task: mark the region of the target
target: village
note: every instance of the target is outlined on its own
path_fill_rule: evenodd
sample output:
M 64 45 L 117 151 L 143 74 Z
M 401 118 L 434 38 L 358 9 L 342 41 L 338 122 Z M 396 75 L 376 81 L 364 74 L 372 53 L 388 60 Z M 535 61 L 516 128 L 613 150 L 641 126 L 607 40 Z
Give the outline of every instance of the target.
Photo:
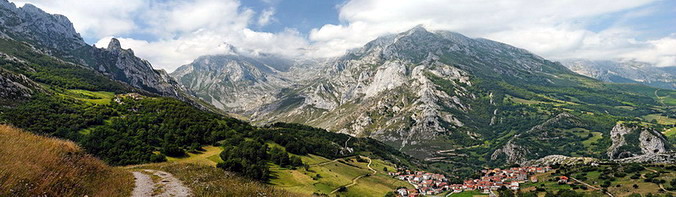
M 443 175 L 421 171 L 412 171 L 405 169 L 400 169 L 396 172 L 390 172 L 389 175 L 407 182 L 411 184 L 415 189 L 399 188 L 394 193 L 398 196 L 407 196 L 412 197 L 426 195 L 434 195 L 446 192 L 459 193 L 465 191 L 479 191 L 486 194 L 492 194 L 492 192 L 503 187 L 514 190 L 520 190 L 519 185 L 528 181 L 533 182 L 538 182 L 537 177 L 532 175 L 539 173 L 544 173 L 553 169 L 549 166 L 543 167 L 515 167 L 507 169 L 502 169 L 498 168 L 492 169 L 485 169 L 481 171 L 482 177 L 478 179 L 466 180 L 461 184 L 451 184 L 447 178 Z M 567 177 L 562 177 L 560 181 L 567 181 Z

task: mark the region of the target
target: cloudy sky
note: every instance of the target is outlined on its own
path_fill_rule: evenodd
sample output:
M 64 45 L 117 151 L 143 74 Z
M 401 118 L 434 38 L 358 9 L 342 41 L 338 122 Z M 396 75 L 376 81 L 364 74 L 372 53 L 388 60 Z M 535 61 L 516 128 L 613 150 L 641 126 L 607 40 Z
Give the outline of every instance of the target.
M 230 53 L 231 45 L 252 53 L 275 53 L 295 57 L 330 57 L 342 54 L 345 50 L 358 47 L 381 35 L 401 32 L 420 24 L 431 30 L 450 30 L 472 37 L 482 37 L 524 48 L 544 57 L 556 60 L 570 58 L 609 59 L 630 59 L 649 62 L 661 66 L 676 66 L 676 0 L 558 0 L 554 1 L 532 0 L 241 0 L 11 0 L 20 6 L 26 3 L 32 3 L 48 12 L 67 15 L 88 43 L 106 46 L 111 37 L 119 37 L 124 48 L 131 48 L 140 56 L 152 62 L 155 67 L 172 71 L 179 66 L 190 62 L 200 55 Z

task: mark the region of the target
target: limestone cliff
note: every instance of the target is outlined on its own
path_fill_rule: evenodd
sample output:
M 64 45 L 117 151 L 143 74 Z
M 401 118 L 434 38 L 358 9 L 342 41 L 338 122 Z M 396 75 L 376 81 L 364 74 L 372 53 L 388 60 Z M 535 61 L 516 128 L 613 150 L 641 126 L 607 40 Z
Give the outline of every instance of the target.
M 648 160 L 652 157 L 659 157 L 660 154 L 666 154 L 673 150 L 673 149 L 664 136 L 659 132 L 649 127 L 636 123 L 619 122 L 613 128 L 610 133 L 612 142 L 612 144 L 608 149 L 607 154 L 610 159 L 622 159 L 634 157 L 642 158 Z

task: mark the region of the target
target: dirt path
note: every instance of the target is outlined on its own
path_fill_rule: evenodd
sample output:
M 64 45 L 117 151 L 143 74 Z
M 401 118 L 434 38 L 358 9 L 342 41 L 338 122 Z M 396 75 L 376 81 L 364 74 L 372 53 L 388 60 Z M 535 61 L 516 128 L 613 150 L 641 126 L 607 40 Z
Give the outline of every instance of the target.
M 315 164 L 310 164 L 310 166 L 321 166 L 336 162 L 341 159 L 344 159 L 342 158 L 337 158 L 339 159 L 330 160 L 332 161 L 327 161 Z
M 176 178 L 171 174 L 166 172 L 154 170 L 150 170 L 146 169 L 146 170 L 132 172 L 135 178 L 135 187 L 132 193 L 132 197 L 185 197 L 192 196 L 190 189 L 183 185 L 181 181 Z
M 135 178 L 135 187 L 132 193 L 132 197 L 151 196 L 153 191 L 154 185 L 154 183 L 149 175 L 147 175 L 141 172 L 132 172 Z
M 668 193 L 676 193 L 676 192 L 670 191 L 666 189 L 663 185 L 664 184 L 658 184 L 659 187 L 664 191 Z M 651 171 L 655 173 L 660 173 L 657 171 L 644 166 L 645 169 Z M 645 179 L 645 178 L 644 174 L 641 174 L 641 177 Z
M 572 177 L 570 177 L 571 179 L 584 185 L 591 189 L 596 190 L 601 190 L 601 189 L 585 182 L 584 182 Z M 614 196 L 613 194 L 609 192 L 605 192 L 605 194 L 611 197 L 615 197 Z
M 368 175 L 371 176 L 375 175 L 378 172 L 371 167 L 372 161 L 369 157 L 364 157 L 369 160 L 369 162 L 367 166 L 372 172 L 371 174 L 361 175 L 357 177 L 353 178 L 352 183 L 349 184 L 344 186 L 344 187 L 348 188 L 352 186 L 356 185 L 358 180 Z M 335 189 L 331 192 L 331 194 L 336 193 L 342 186 Z

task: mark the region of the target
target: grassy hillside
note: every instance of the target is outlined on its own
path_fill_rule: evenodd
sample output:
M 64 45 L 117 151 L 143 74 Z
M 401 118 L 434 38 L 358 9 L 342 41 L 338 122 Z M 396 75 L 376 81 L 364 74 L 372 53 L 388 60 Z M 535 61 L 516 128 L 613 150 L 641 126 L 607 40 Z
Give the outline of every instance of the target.
M 39 195 L 54 196 L 129 196 L 133 185 L 133 176 L 125 170 L 112 167 L 86 153 L 78 146 L 71 142 L 36 135 L 5 125 L 0 125 L 0 196 L 35 196 Z
M 167 157 L 167 162 L 134 166 L 130 169 L 153 169 L 166 171 L 175 175 L 195 191 L 198 196 L 202 195 L 206 196 L 223 195 L 249 196 L 245 191 L 262 191 L 267 194 L 274 195 L 278 194 L 283 196 L 291 194 L 296 195 L 329 194 L 339 187 L 349 185 L 356 177 L 373 173 L 368 167 L 368 161 L 363 158 L 358 160 L 354 156 L 332 160 L 320 156 L 309 154 L 305 156 L 299 156 L 308 168 L 300 167 L 282 167 L 272 162 L 268 163 L 271 177 L 268 185 L 257 183 L 214 167 L 218 163 L 223 162 L 219 156 L 224 148 L 213 146 L 204 146 L 202 151 L 194 152 L 182 157 Z M 372 159 L 371 168 L 377 171 L 376 175 L 361 177 L 355 185 L 348 187 L 347 191 L 336 193 L 342 196 L 382 196 L 398 187 L 407 187 L 412 188 L 410 184 L 390 177 L 385 170 L 392 171 L 396 170 L 394 164 L 380 159 Z M 286 149 L 272 141 L 266 144 L 273 148 Z M 237 187 L 237 190 L 217 189 L 218 187 L 227 188 Z M 197 183 L 193 180 L 208 181 L 205 183 Z M 226 176 L 217 176 L 213 174 L 226 174 Z M 243 185 L 251 188 L 242 188 L 238 185 Z
M 0 67 L 14 72 L 23 74 L 34 81 L 62 88 L 94 90 L 101 90 L 119 92 L 132 91 L 133 89 L 129 86 L 120 82 L 111 79 L 104 75 L 86 67 L 70 63 L 48 55 L 35 49 L 31 45 L 13 40 L 8 40 L 4 38 L 0 40 L 0 52 L 13 56 L 21 61 L 16 61 L 4 59 L 0 59 Z
M 103 105 L 110 104 L 110 103 L 115 95 L 116 94 L 112 92 L 102 91 L 91 91 L 75 89 L 70 89 L 72 90 L 67 90 L 64 95 L 74 98 L 78 100 L 93 104 Z
M 201 162 L 196 163 L 188 162 L 179 162 L 172 161 L 160 163 L 142 165 L 129 167 L 130 170 L 145 169 L 151 169 L 164 171 L 172 174 L 192 190 L 194 196 L 208 196 L 212 197 L 229 196 L 269 196 L 273 197 L 298 196 L 303 196 L 305 195 L 290 192 L 283 190 L 255 181 L 248 179 L 212 166 L 202 164 Z M 198 161 L 206 158 L 197 158 L 189 157 L 194 159 L 190 161 Z
M 504 165 L 508 163 L 517 163 L 524 160 L 536 159 L 555 154 L 562 155 L 607 158 L 606 151 L 611 144 L 610 131 L 618 121 L 654 122 L 650 126 L 668 135 L 673 135 L 674 111 L 676 109 L 671 101 L 676 97 L 676 91 L 658 89 L 642 85 L 620 84 L 609 84 L 575 75 L 564 74 L 557 77 L 572 83 L 551 84 L 543 85 L 523 83 L 523 80 L 486 79 L 477 79 L 470 90 L 475 92 L 477 99 L 465 99 L 461 97 L 462 102 L 473 107 L 468 113 L 450 109 L 456 114 L 467 114 L 456 117 L 465 124 L 465 128 L 454 129 L 463 132 L 475 132 L 479 138 L 442 137 L 414 146 L 406 146 L 410 149 L 420 149 L 442 147 L 446 144 L 453 144 L 458 147 L 449 147 L 441 150 L 455 150 L 433 156 L 444 159 L 435 160 L 433 165 L 446 171 L 465 176 L 471 175 L 471 169 Z M 528 154 L 517 154 L 511 158 L 499 151 L 510 143 L 521 147 Z M 455 91 L 451 81 L 431 77 L 438 89 L 451 94 Z M 466 139 L 459 143 L 454 139 Z M 675 142 L 674 137 L 670 137 L 670 142 Z M 413 152 L 404 148 L 404 152 Z
M 223 147 L 211 146 L 202 147 L 202 150 L 188 152 L 187 155 L 182 156 L 178 157 L 167 157 L 167 162 L 183 163 L 198 164 L 210 166 L 215 167 L 218 163 L 223 162 L 219 155 L 223 151 Z
M 399 187 L 404 187 L 413 188 L 410 184 L 388 176 L 384 168 L 391 170 L 396 170 L 393 164 L 374 158 L 370 167 L 376 171 L 374 176 L 368 166 L 368 162 L 365 158 L 359 159 L 353 157 L 331 160 L 315 155 L 301 156 L 304 163 L 310 166 L 306 169 L 304 168 L 293 169 L 283 168 L 276 165 L 271 168 L 272 174 L 271 184 L 289 191 L 305 194 L 337 194 L 343 196 L 383 196 L 387 193 Z M 337 192 L 332 192 L 340 187 L 349 185 L 345 191 Z M 351 185 L 356 178 L 363 175 L 367 175 L 358 179 L 354 185 Z

